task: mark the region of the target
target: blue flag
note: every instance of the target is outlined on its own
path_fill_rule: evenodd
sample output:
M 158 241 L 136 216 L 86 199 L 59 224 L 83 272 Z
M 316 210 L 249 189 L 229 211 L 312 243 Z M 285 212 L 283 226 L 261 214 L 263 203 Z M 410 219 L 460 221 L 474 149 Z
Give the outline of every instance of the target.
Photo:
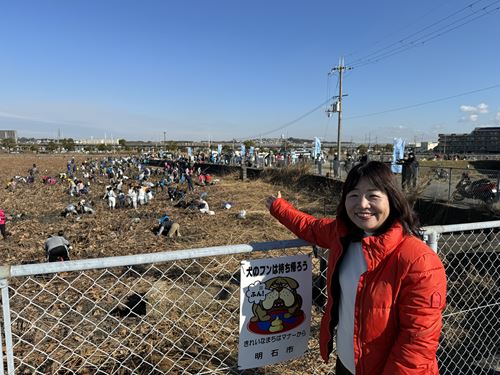
M 222 152 L 222 144 L 218 144 L 217 148 L 218 152 L 218 154 L 219 156 Z
M 391 169 L 393 173 L 402 173 L 402 166 L 401 164 L 397 164 L 398 161 L 404 159 L 404 156 L 405 142 L 403 139 L 399 138 L 394 138 L 393 145 L 393 155 L 391 165 Z
M 313 158 L 315 159 L 319 158 L 319 156 L 321 153 L 321 143 L 319 138 L 315 137 L 313 145 Z

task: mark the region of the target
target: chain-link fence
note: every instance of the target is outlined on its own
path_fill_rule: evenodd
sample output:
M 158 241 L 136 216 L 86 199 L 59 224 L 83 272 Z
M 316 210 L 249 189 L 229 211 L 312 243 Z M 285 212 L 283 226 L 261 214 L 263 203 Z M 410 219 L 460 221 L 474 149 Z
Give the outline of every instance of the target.
M 445 266 L 448 281 L 447 306 L 443 316 L 443 332 L 438 353 L 441 374 L 480 374 L 491 375 L 500 374 L 500 221 L 431 227 L 426 228 L 432 233 L 437 233 L 437 244 L 429 244 L 433 247 L 437 245 L 438 253 Z
M 471 205 L 490 205 L 498 201 L 499 195 L 498 188 L 500 180 L 500 172 L 496 170 L 446 168 L 436 167 L 420 167 L 418 175 L 418 185 L 424 187 L 422 196 L 428 199 L 453 202 L 459 202 Z
M 7 374 L 280 374 L 331 374 L 334 366 L 321 363 L 317 341 L 322 307 L 325 302 L 325 274 L 327 251 L 313 249 L 300 240 L 188 250 L 120 257 L 29 265 L 6 266 L 1 269 L 0 285 L 2 290 L 3 326 L 2 339 L 5 343 Z M 429 236 L 430 246 L 438 248 L 449 278 L 448 305 L 444 315 L 444 328 L 439 354 L 442 374 L 493 374 L 500 366 L 498 354 L 500 330 L 499 322 L 500 222 L 433 228 Z M 239 282 L 240 262 L 245 259 L 288 255 L 313 252 L 313 306 L 309 349 L 304 358 L 282 364 L 242 371 L 237 369 L 239 312 Z M 6 370 L 2 365 L 0 375 Z

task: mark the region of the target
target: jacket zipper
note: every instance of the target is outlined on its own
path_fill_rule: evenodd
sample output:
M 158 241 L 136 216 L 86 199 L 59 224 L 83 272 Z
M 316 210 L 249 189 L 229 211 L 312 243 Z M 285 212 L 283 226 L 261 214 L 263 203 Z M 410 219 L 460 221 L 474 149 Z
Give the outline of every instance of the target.
M 365 277 L 366 271 L 361 277 L 361 293 L 359 301 L 359 311 L 358 318 L 359 326 L 357 342 L 358 341 L 359 354 L 358 361 L 360 364 L 359 369 L 360 367 L 360 373 L 357 375 L 361 375 L 365 372 L 363 370 L 362 353 L 363 350 L 362 345 L 362 339 L 361 341 L 362 333 L 362 321 L 363 305 L 365 289 L 364 280 L 365 282 Z
M 362 359 L 363 355 L 362 338 L 362 331 L 363 307 L 365 291 L 365 277 L 368 272 L 368 268 L 367 271 L 363 273 L 360 277 L 361 291 L 359 302 L 359 311 L 358 318 L 359 324 L 358 337 L 357 341 L 359 350 L 359 357 L 358 361 L 360 364 L 359 369 L 360 367 L 360 373 L 356 375 L 362 375 L 364 372 L 363 360 Z M 369 257 L 371 262 L 373 261 L 371 258 L 371 253 L 367 252 L 368 257 Z M 367 262 L 367 266 L 372 263 Z M 363 243 L 362 245 L 362 251 L 363 249 Z M 363 254 L 365 253 L 363 250 Z

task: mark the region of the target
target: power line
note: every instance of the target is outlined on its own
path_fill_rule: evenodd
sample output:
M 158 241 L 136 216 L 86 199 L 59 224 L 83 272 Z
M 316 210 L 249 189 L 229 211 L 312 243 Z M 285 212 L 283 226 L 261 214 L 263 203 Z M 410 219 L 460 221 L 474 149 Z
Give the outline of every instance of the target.
M 295 119 L 284 124 L 278 127 L 273 129 L 266 132 L 259 133 L 258 135 L 239 138 L 234 138 L 238 141 L 242 141 L 244 140 L 257 138 L 257 137 L 274 133 L 278 131 L 286 128 L 296 123 L 315 112 L 326 104 L 335 97 L 331 97 L 312 109 L 301 115 Z
M 352 67 L 359 67 L 377 62 L 381 60 L 415 47 L 420 46 L 431 40 L 444 35 L 454 30 L 478 19 L 486 16 L 500 9 L 499 7 L 488 9 L 500 2 L 500 0 L 496 0 L 475 11 L 470 14 L 464 16 L 421 36 L 414 38 L 425 31 L 434 27 L 466 10 L 470 10 L 475 5 L 484 0 L 476 0 L 465 7 L 405 37 L 396 42 L 390 44 L 351 62 Z
M 361 115 L 348 116 L 346 119 L 353 119 L 369 117 L 383 114 L 393 112 L 399 111 L 407 109 L 414 108 L 447 100 L 476 93 L 494 89 L 496 88 L 500 88 L 500 83 L 495 85 L 491 86 L 466 92 L 454 95 L 427 101 L 411 105 L 404 106 L 386 110 L 382 111 L 369 113 Z
M 365 61 L 371 56 L 379 54 L 379 53 L 392 47 L 398 45 L 432 27 L 452 17 L 473 6 L 479 2 L 484 0 L 477 0 L 463 8 L 460 9 L 452 14 L 440 19 L 437 21 L 418 30 L 399 40 L 366 55 L 351 62 L 352 65 Z
M 382 44 L 382 41 L 392 38 L 395 34 L 414 26 L 414 25 L 419 24 L 414 22 L 413 24 L 408 24 L 396 30 L 394 30 L 390 33 L 385 35 L 379 40 L 373 43 L 372 47 Z M 447 0 L 449 1 L 444 1 L 439 4 L 418 17 L 420 19 L 427 19 L 427 17 L 443 6 L 448 2 L 452 2 L 455 0 Z M 360 54 L 362 50 L 357 50 L 345 55 L 346 58 Z M 376 51 L 378 49 L 374 48 L 372 49 Z M 355 62 L 362 58 L 358 58 Z
M 366 62 L 356 65 L 357 68 L 371 64 L 376 63 L 380 61 L 388 58 L 394 55 L 399 54 L 413 48 L 419 47 L 428 42 L 444 35 L 467 24 L 472 22 L 489 14 L 499 10 L 500 5 L 492 10 L 488 11 L 484 14 L 475 17 L 450 28 L 453 24 L 470 17 L 470 16 L 463 17 L 463 18 L 455 21 L 435 31 L 439 31 L 448 28 L 448 29 L 438 33 L 434 32 L 425 35 L 393 50 L 376 57 L 372 60 L 367 60 Z M 473 13 L 475 14 L 479 12 L 485 11 L 485 8 L 484 8 Z M 495 1 L 499 2 L 500 0 Z

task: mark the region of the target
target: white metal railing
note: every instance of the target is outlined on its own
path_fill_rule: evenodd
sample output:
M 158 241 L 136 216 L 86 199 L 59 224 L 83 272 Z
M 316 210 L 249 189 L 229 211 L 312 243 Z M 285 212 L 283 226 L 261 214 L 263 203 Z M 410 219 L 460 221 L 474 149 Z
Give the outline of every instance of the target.
M 237 373 L 237 353 L 239 306 L 239 266 L 242 259 L 314 252 L 313 267 L 313 307 L 309 349 L 304 358 L 271 367 L 276 373 L 299 374 L 318 374 L 331 372 L 333 366 L 320 363 L 317 340 L 322 306 L 325 301 L 325 272 L 327 251 L 312 250 L 308 244 L 300 240 L 282 241 L 215 247 L 157 253 L 64 262 L 7 266 L 0 267 L 3 330 L 0 337 L 5 343 L 5 358 L 1 357 L 0 374 L 28 373 L 39 374 L 75 373 L 110 374 L 170 374 Z M 445 266 L 448 278 L 448 304 L 443 316 L 443 333 L 438 354 L 441 374 L 492 374 L 499 370 L 500 306 L 500 221 L 423 228 L 429 245 L 437 250 Z M 270 371 L 269 369 L 246 370 L 246 374 Z

